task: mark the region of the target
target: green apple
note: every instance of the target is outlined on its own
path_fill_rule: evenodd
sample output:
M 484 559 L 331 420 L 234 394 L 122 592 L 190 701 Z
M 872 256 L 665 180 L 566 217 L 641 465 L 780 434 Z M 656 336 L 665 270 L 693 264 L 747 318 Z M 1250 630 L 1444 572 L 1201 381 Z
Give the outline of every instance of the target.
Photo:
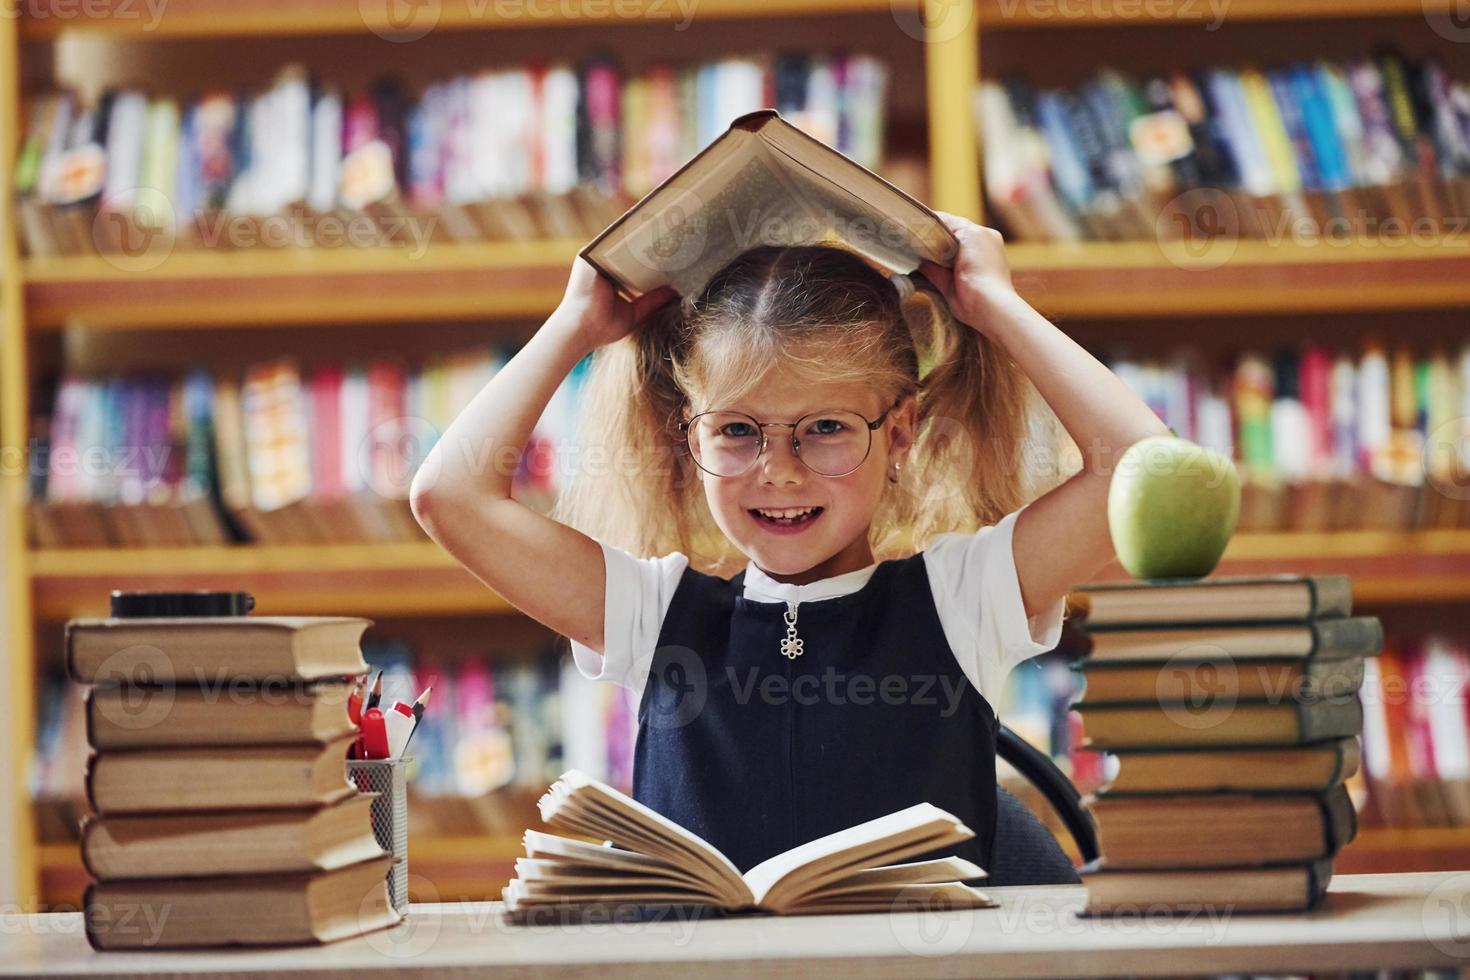
M 1232 460 L 1188 440 L 1171 435 L 1145 437 L 1126 449 L 1110 482 L 1108 498 L 1108 521 L 1114 548 L 1124 569 L 1136 579 L 1199 578 L 1208 575 L 1218 563 L 1236 526 L 1240 508 L 1240 482 Z

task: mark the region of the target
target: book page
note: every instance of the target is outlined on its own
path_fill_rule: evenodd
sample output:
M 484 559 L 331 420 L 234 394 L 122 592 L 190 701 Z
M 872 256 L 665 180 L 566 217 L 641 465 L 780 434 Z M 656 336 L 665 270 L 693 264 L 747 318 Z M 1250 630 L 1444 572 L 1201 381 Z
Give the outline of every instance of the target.
M 744 878 L 756 903 L 762 903 L 785 878 L 803 870 L 818 874 L 848 862 L 868 860 L 883 861 L 878 855 L 886 851 L 889 861 L 971 838 L 974 833 L 956 818 L 932 804 L 921 803 L 808 842 L 770 858 L 747 871 Z
M 634 837 L 658 856 L 685 866 L 723 894 L 734 904 L 748 897 L 747 887 L 733 863 L 706 841 L 643 804 L 578 770 L 570 770 L 558 779 L 538 803 L 543 820 L 552 825 L 621 843 L 620 837 Z

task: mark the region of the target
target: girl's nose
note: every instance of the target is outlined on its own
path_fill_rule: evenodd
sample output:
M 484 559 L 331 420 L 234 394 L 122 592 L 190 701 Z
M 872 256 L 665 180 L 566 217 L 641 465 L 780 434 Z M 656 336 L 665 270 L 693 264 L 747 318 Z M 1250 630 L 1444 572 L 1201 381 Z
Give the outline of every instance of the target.
M 804 478 L 805 464 L 796 456 L 790 438 L 770 438 L 758 462 L 761 483 L 799 484 Z

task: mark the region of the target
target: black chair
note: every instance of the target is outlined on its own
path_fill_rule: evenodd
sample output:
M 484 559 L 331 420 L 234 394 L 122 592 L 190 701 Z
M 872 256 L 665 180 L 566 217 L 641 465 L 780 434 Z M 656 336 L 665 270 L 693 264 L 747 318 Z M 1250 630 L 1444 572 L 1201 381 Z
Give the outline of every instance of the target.
M 1052 834 L 1030 808 L 1003 787 L 998 787 L 996 833 L 991 865 L 983 884 L 992 886 L 1030 884 L 1073 884 L 1081 882 L 1077 870 Z M 1095 860 L 1099 853 L 1096 831 L 1090 816 L 1082 806 L 1079 793 L 1048 755 L 1031 745 L 1004 725 L 999 725 L 996 755 L 1007 762 L 1039 790 L 1059 816 L 1076 844 L 1084 863 Z

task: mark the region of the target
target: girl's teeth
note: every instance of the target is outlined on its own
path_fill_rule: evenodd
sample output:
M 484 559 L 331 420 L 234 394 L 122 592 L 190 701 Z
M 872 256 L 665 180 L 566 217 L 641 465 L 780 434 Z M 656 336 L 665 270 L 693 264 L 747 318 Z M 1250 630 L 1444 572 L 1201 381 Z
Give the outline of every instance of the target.
M 815 517 L 820 508 L 812 507 L 803 509 L 793 509 L 773 510 L 755 509 L 755 513 L 764 519 L 777 523 L 786 524 L 791 524 Z

